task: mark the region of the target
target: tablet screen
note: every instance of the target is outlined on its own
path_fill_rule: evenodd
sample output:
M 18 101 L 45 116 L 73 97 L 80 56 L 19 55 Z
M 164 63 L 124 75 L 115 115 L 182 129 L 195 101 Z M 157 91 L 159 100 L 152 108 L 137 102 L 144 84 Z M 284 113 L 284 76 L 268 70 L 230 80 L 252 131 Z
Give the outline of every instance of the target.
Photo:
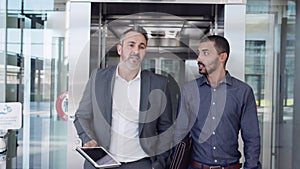
M 93 148 L 87 147 L 81 147 L 76 149 L 82 154 L 82 155 L 92 163 L 95 162 L 95 164 L 96 162 L 95 167 L 101 168 L 99 167 L 112 167 L 119 166 L 120 164 L 119 162 L 115 160 L 112 156 L 101 147 L 91 147 Z

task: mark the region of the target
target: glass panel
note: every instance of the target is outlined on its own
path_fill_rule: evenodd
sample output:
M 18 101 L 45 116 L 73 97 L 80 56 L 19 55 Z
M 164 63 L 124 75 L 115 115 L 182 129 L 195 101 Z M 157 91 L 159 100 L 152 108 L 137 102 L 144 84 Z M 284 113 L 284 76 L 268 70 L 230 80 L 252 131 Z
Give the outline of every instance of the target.
M 247 37 L 246 46 L 246 57 L 245 74 L 247 83 L 253 87 L 257 102 L 260 119 L 262 138 L 262 160 L 264 168 L 282 169 L 280 168 L 292 169 L 292 163 L 291 159 L 296 158 L 292 156 L 293 146 L 293 124 L 294 91 L 295 69 L 294 65 L 295 59 L 295 35 L 296 5 L 295 1 L 273 1 L 265 0 L 261 1 L 253 0 L 247 1 L 247 16 L 248 14 L 246 37 Z M 256 19 L 248 19 L 252 17 Z
M 265 64 L 265 57 L 266 51 L 265 53 L 266 48 L 265 41 L 256 41 L 246 40 L 246 53 L 245 64 L 246 62 L 245 69 L 245 81 L 253 88 L 256 100 L 258 106 L 264 106 L 265 104 L 263 90 L 264 92 L 264 84 Z
M 53 10 L 54 8 L 54 0 L 25 0 L 24 3 L 24 10 L 26 11 L 30 11 L 36 13 L 40 13 L 39 11 Z
M 0 0 L 0 21 L 1 19 L 0 26 L 0 102 L 4 102 L 5 100 L 6 90 L 5 87 L 6 75 L 5 77 L 6 71 L 6 19 L 7 9 L 6 11 L 7 6 L 6 1 L 2 1 Z
M 67 92 L 68 80 L 68 59 L 64 55 L 65 44 L 64 43 L 64 20 L 65 16 L 64 12 L 58 11 L 53 11 L 54 7 L 54 0 L 39 1 L 16 0 L 14 1 L 8 1 L 7 28 L 7 46 L 6 101 L 17 101 L 23 103 L 23 125 L 21 129 L 16 131 L 9 131 L 8 144 L 8 159 L 6 163 L 6 168 L 66 168 L 67 128 L 67 118 L 66 114 L 68 102 Z M 24 2 L 24 11 L 22 11 L 22 2 Z M 63 6 L 60 1 L 59 7 Z
M 18 12 L 22 9 L 21 5 L 22 7 L 22 0 L 7 0 L 8 9 L 10 10 L 10 13 L 20 13 Z M 3 1 L 5 0 L 1 0 Z

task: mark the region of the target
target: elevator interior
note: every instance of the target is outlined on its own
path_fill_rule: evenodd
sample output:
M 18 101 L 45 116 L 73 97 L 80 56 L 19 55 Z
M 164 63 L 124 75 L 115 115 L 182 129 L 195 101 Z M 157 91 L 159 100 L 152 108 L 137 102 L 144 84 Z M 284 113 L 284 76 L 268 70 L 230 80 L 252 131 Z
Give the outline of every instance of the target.
M 115 64 L 120 60 L 116 50 L 116 45 L 122 32 L 134 25 L 139 25 L 145 28 L 149 37 L 147 52 L 143 65 L 143 69 L 151 69 L 160 74 L 166 73 L 170 75 L 180 84 L 194 77 L 193 70 L 186 70 L 186 64 L 193 59 L 192 64 L 196 57 L 196 48 L 201 37 L 208 34 L 224 34 L 224 5 L 210 4 L 181 4 L 159 3 L 113 3 L 95 2 L 91 4 L 90 59 L 90 71 L 95 68 L 99 67 L 103 68 Z M 197 66 L 195 62 L 194 66 Z

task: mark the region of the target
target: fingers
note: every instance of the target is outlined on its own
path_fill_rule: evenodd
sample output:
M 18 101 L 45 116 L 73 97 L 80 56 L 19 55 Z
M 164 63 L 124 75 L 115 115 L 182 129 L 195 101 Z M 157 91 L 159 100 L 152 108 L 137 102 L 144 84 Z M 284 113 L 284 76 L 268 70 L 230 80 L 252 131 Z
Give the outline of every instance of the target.
M 96 141 L 94 140 L 92 140 L 88 142 L 83 145 L 83 147 L 97 147 L 98 145 Z

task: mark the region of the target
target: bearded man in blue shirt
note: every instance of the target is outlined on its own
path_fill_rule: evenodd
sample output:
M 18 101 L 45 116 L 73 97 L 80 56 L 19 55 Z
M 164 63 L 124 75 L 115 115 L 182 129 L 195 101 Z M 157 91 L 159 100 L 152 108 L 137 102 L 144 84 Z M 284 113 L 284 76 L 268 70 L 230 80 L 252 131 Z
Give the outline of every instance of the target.
M 217 35 L 211 35 L 201 40 L 198 49 L 198 60 L 199 73 L 203 76 L 184 85 L 181 94 L 178 118 L 175 135 L 175 142 L 179 142 L 189 132 L 192 139 L 191 156 L 191 160 L 189 165 L 189 169 L 240 169 L 242 165 L 240 162 L 241 154 L 238 149 L 239 145 L 238 140 L 240 130 L 244 146 L 243 145 L 245 161 L 243 165 L 244 169 L 260 169 L 261 165 L 259 161 L 260 151 L 260 137 L 255 98 L 251 87 L 245 83 L 231 76 L 226 69 L 226 63 L 229 57 L 230 49 L 229 43 L 224 37 Z

